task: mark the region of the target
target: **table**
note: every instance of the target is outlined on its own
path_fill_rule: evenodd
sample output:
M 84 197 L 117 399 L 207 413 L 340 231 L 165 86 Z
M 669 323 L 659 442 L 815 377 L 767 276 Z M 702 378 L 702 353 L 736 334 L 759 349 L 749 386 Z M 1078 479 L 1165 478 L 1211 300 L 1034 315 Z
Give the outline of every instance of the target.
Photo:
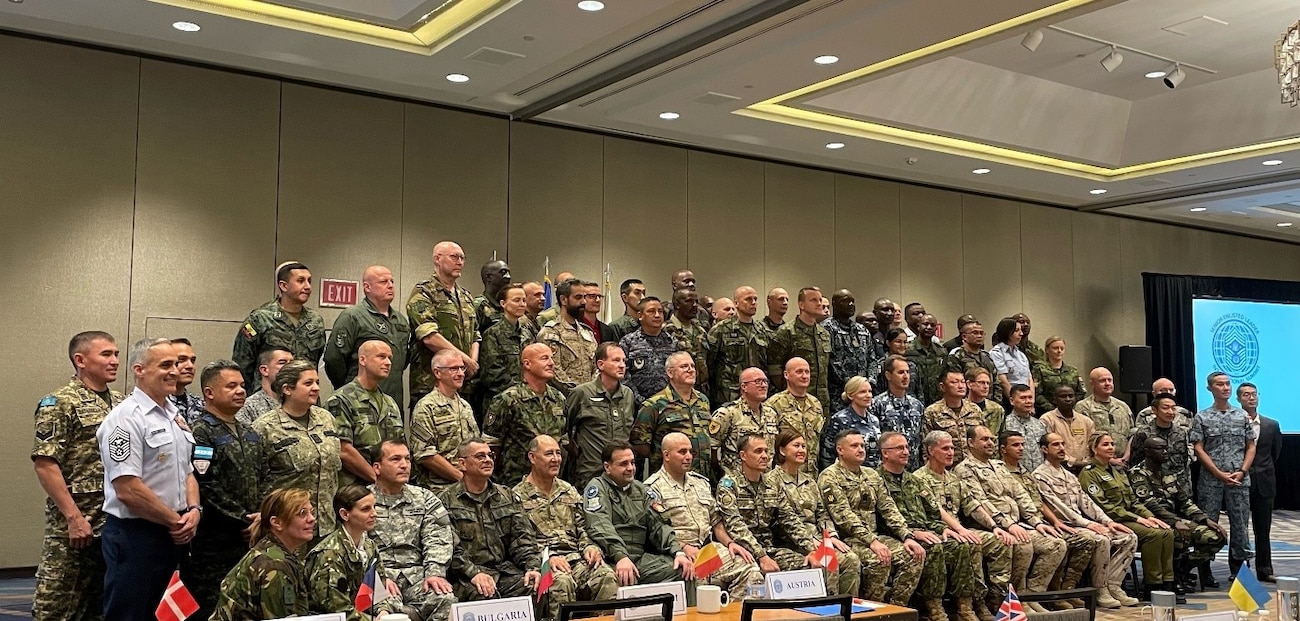
M 872 611 L 853 615 L 853 621 L 918 621 L 918 614 L 916 610 L 886 603 Z M 674 616 L 673 621 L 739 621 L 741 613 L 741 602 L 735 600 L 716 614 L 699 613 L 695 607 L 688 607 L 685 614 Z M 756 610 L 753 615 L 754 621 L 795 621 L 821 618 L 802 611 L 790 609 L 791 610 Z M 603 616 L 578 620 L 580 621 L 613 621 L 614 616 Z

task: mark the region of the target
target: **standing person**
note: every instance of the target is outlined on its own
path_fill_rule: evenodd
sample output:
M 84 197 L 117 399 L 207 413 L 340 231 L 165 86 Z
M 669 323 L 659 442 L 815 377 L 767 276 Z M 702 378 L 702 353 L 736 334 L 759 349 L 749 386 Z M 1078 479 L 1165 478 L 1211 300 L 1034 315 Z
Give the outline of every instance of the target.
M 918 331 L 919 339 L 913 339 L 906 353 L 909 361 L 915 363 L 918 376 L 915 381 L 919 384 L 922 404 L 934 404 L 943 397 L 940 385 L 946 370 L 946 350 L 939 344 L 936 336 L 937 320 L 934 315 L 926 314 L 923 318 Z
M 708 395 L 710 374 L 707 360 L 709 347 L 708 334 L 711 316 L 705 311 L 700 315 L 701 310 L 698 305 L 698 295 L 693 287 L 688 289 L 677 289 L 673 295 L 673 308 L 668 309 L 668 317 L 664 327 L 664 332 L 674 337 L 677 341 L 679 348 L 690 353 L 696 365 L 697 371 L 697 384 L 702 393 Z
M 1004 430 L 1019 433 L 1023 438 L 1023 444 L 1033 449 L 1022 451 L 1023 455 L 1020 459 L 1026 472 L 1031 472 L 1043 462 L 1042 454 L 1037 448 L 1039 441 L 1048 431 L 1044 423 L 1034 415 L 1034 389 L 1023 384 L 1013 384 L 1009 391 L 1012 414 L 1006 418 Z
M 774 442 L 779 429 L 779 416 L 772 406 L 764 402 L 767 396 L 768 382 L 765 372 L 758 367 L 749 367 L 740 373 L 741 398 L 721 406 L 713 413 L 709 427 L 710 444 L 713 448 L 713 457 L 724 473 L 736 473 L 740 465 L 740 443 L 749 434 L 758 434 L 764 437 L 768 446 L 774 449 Z
M 855 299 L 851 291 L 842 288 L 831 295 L 831 317 L 821 323 L 830 336 L 830 352 L 828 382 L 828 396 L 835 397 L 845 392 L 845 385 L 849 378 L 856 376 L 872 377 L 870 371 L 875 357 L 870 335 L 863 326 L 854 320 L 856 312 Z
M 392 396 L 382 390 L 384 381 L 390 376 L 392 367 L 392 352 L 388 343 L 381 340 L 369 340 L 357 347 L 358 373 L 353 380 L 336 390 L 329 398 L 326 407 L 333 417 L 341 449 L 340 457 L 342 464 L 339 485 L 372 483 L 375 478 L 370 456 L 375 447 L 385 439 L 404 437 L 401 410 Z
M 102 550 L 102 537 L 106 516 L 104 512 L 104 469 L 96 434 L 102 422 L 125 397 L 109 387 L 118 377 L 119 351 L 113 337 L 106 332 L 88 331 L 73 336 L 69 343 L 68 354 L 75 374 L 69 383 L 42 398 L 35 411 L 34 440 L 31 457 L 38 482 L 47 495 L 42 552 L 32 610 L 32 619 L 100 619 L 103 611 L 104 561 Z
M 1270 537 L 1273 506 L 1277 487 L 1276 467 L 1282 451 L 1282 438 L 1278 421 L 1258 413 L 1259 394 L 1257 387 L 1253 383 L 1246 382 L 1238 385 L 1237 394 L 1238 401 L 1248 416 L 1254 432 L 1255 443 L 1255 458 L 1251 465 L 1250 503 L 1252 524 L 1255 537 L 1256 569 L 1257 577 L 1264 582 L 1274 582 Z M 1176 451 L 1177 447 L 1171 447 L 1171 451 Z
M 1167 378 L 1159 378 L 1152 382 L 1151 394 L 1153 398 L 1163 393 L 1167 393 L 1172 397 L 1176 398 L 1177 390 L 1173 382 Z M 1178 425 L 1190 430 L 1192 419 L 1194 414 L 1181 405 L 1175 405 L 1176 415 L 1173 421 Z M 1155 416 L 1154 408 L 1151 404 L 1139 411 L 1135 420 L 1135 426 L 1143 426 L 1150 422 Z M 1189 458 L 1195 459 L 1189 443 L 1188 450 Z
M 741 286 L 734 291 L 736 316 L 717 322 L 710 330 L 708 338 L 709 350 L 708 364 L 713 373 L 711 403 L 721 406 L 739 399 L 743 389 L 739 382 L 742 370 L 752 367 L 767 369 L 767 350 L 771 335 L 755 318 L 758 308 L 758 294 L 752 286 Z
M 392 272 L 386 266 L 375 265 L 367 268 L 362 275 L 362 303 L 344 309 L 334 321 L 324 353 L 324 364 L 327 377 L 337 390 L 358 376 L 360 348 L 366 341 L 377 340 L 387 343 L 390 349 L 391 371 L 380 383 L 380 389 L 394 400 L 400 411 L 404 411 L 406 395 L 403 384 L 403 372 L 407 367 L 410 344 L 410 326 L 408 318 L 392 306 L 395 296 L 395 282 Z
M 630 433 L 630 441 L 639 458 L 650 459 L 649 473 L 656 471 L 662 466 L 662 441 L 669 433 L 680 432 L 690 438 L 692 453 L 705 456 L 711 454 L 708 431 L 711 421 L 708 399 L 694 387 L 696 371 L 692 358 L 688 352 L 676 352 L 666 362 L 669 378 L 669 386 L 651 397 L 641 405 Z M 716 480 L 711 460 L 706 458 L 693 462 L 693 469 L 711 482 Z
M 359 485 L 350 484 L 340 488 L 334 495 L 332 502 L 335 518 L 339 526 L 307 553 L 305 567 L 308 585 L 308 608 L 315 613 L 344 613 L 346 621 L 367 621 L 382 614 L 401 611 L 400 591 L 391 579 L 381 559 L 374 539 L 366 535 L 376 527 L 375 495 L 368 489 Z M 357 610 L 354 603 L 356 595 L 365 579 L 372 562 L 376 563 L 376 589 L 386 589 L 390 597 L 375 605 L 372 610 Z
M 579 385 L 565 400 L 564 407 L 566 434 L 570 439 L 570 474 L 566 477 L 580 487 L 603 472 L 601 457 L 604 447 L 611 443 L 628 441 L 637 410 L 638 404 L 631 388 L 623 383 L 626 366 L 624 351 L 615 343 L 602 343 L 596 350 L 597 379 Z
M 406 309 L 410 321 L 413 340 L 412 345 L 410 383 L 410 402 L 413 406 L 422 398 L 433 391 L 437 382 L 432 368 L 433 358 L 439 352 L 447 350 L 455 354 L 466 369 L 463 391 L 472 395 L 474 386 L 471 380 L 479 371 L 479 350 L 481 339 L 471 293 L 457 282 L 463 272 L 466 258 L 463 249 L 453 241 L 442 241 L 435 245 L 432 253 L 434 268 L 432 277 L 417 284 L 408 298 Z
M 1004 427 L 1006 415 L 1004 408 L 998 403 L 989 397 L 992 385 L 991 374 L 982 367 L 975 367 L 965 372 L 968 398 L 984 415 L 986 423 L 990 430 L 999 433 Z
M 1065 442 L 1066 457 L 1065 462 L 1067 468 L 1074 472 L 1078 472 L 1092 461 L 1092 454 L 1089 442 L 1096 429 L 1094 423 L 1088 416 L 1076 413 L 1074 406 L 1076 395 L 1073 388 L 1063 385 L 1056 387 L 1052 400 L 1055 409 L 1045 412 L 1039 419 L 1048 432 L 1058 434 Z
M 265 496 L 275 489 L 291 487 L 306 489 L 311 492 L 314 506 L 331 506 L 341 468 L 341 447 L 333 416 L 326 410 L 316 406 L 320 389 L 317 367 L 308 361 L 296 360 L 285 365 L 277 375 L 272 387 L 281 398 L 282 406 L 258 419 L 251 428 L 261 438 L 260 451 L 259 494 Z M 322 512 L 315 521 L 318 536 L 324 536 L 333 531 L 335 524 L 332 512 Z
M 966 399 L 967 387 L 964 376 L 959 372 L 946 369 L 942 374 L 941 399 L 933 403 L 924 410 L 924 433 L 937 430 L 947 432 L 952 439 L 954 447 L 954 464 L 960 463 L 966 457 L 966 436 L 970 428 L 986 424 L 985 415 L 978 407 Z
M 103 554 L 106 568 L 104 583 L 104 618 L 116 621 L 149 621 L 155 618 L 154 612 L 197 529 L 202 515 L 191 459 L 194 447 L 192 436 L 168 397 L 174 392 L 177 376 L 175 347 L 166 339 L 145 339 L 133 344 L 127 359 L 136 383 L 135 390 L 110 412 L 97 431 L 101 461 L 104 465 L 104 510 L 108 515 L 103 533 Z
M 543 312 L 543 307 L 545 303 L 545 296 L 544 289 L 542 284 L 534 281 L 530 281 L 523 284 L 525 294 L 526 306 L 526 311 L 525 318 L 530 325 L 534 332 L 539 331 L 542 323 L 539 319 L 539 315 Z
M 1207 383 L 1214 400 L 1213 404 L 1195 415 L 1189 436 L 1201 466 L 1197 489 L 1197 504 L 1213 520 L 1217 522 L 1221 508 L 1227 510 L 1230 526 L 1229 559 L 1230 575 L 1235 576 L 1242 563 L 1253 557 L 1249 540 L 1250 489 L 1251 481 L 1249 474 L 1256 454 L 1254 430 L 1245 411 L 1230 404 L 1229 399 L 1232 393 L 1231 380 L 1227 374 L 1217 371 L 1208 376 Z M 1202 577 L 1210 573 L 1203 563 Z
M 809 365 L 810 375 L 808 392 L 815 397 L 822 407 L 822 416 L 829 415 L 828 371 L 831 346 L 829 332 L 821 324 L 821 291 L 815 287 L 803 287 L 797 295 L 799 312 L 795 319 L 778 329 L 772 339 L 769 347 L 768 364 L 769 379 L 776 387 L 785 387 L 782 375 L 787 363 L 794 358 L 802 358 Z
M 272 348 L 261 353 L 257 360 L 257 369 L 261 382 L 255 386 L 245 385 L 245 391 L 254 391 L 246 397 L 244 405 L 236 415 L 237 420 L 246 424 L 250 425 L 264 414 L 279 407 L 280 403 L 271 385 L 277 373 L 284 365 L 293 360 L 293 354 L 287 350 Z
M 308 592 L 307 575 L 303 565 L 304 547 L 312 540 L 315 530 L 315 517 L 308 490 L 289 488 L 275 490 L 262 501 L 250 534 L 251 548 L 222 581 L 218 603 L 211 621 L 246 621 L 250 619 L 274 619 L 308 614 Z
M 551 348 L 555 366 L 555 376 L 551 383 L 566 396 L 579 384 L 590 381 L 593 375 L 595 350 L 598 343 L 598 336 L 581 320 L 585 312 L 585 299 L 589 291 L 594 291 L 597 287 L 572 278 L 561 282 L 556 289 L 560 310 L 557 318 L 546 323 L 538 333 L 537 341 L 546 344 Z
M 502 287 L 511 282 L 511 272 L 507 262 L 498 260 L 493 260 L 486 263 L 481 267 L 480 275 L 483 286 L 483 291 L 482 295 L 475 297 L 473 302 L 479 331 L 484 333 L 502 318 L 503 310 L 498 294 Z
M 898 328 L 891 328 L 886 331 L 884 339 L 886 355 L 873 361 L 867 376 L 873 382 L 873 389 L 879 393 L 887 393 L 888 379 L 884 371 L 884 363 L 890 356 L 897 356 L 905 358 L 908 367 L 910 379 L 907 392 L 925 405 L 920 385 L 921 379 L 916 362 L 907 357 L 908 347 L 906 340 L 906 333 Z
M 665 320 L 662 303 L 656 296 L 646 296 L 641 299 L 638 311 L 639 326 L 620 340 L 619 345 L 626 357 L 627 386 L 633 391 L 638 404 L 664 389 L 668 383 L 667 372 L 664 365 L 670 355 L 682 349 L 674 336 L 663 329 Z
M 883 369 L 887 382 L 887 390 L 872 399 L 871 413 L 879 419 L 882 430 L 901 432 L 910 445 L 920 446 L 924 421 L 924 406 L 909 391 L 911 376 L 907 360 L 901 356 L 891 355 L 887 358 Z M 910 469 L 915 470 L 923 464 L 923 459 L 919 452 L 911 457 Z
M 786 389 L 770 397 L 767 403 L 777 415 L 779 429 L 793 429 L 798 432 L 813 446 L 819 446 L 824 420 L 823 412 L 827 409 L 821 402 L 819 398 L 809 393 L 812 375 L 808 362 L 802 358 L 795 357 L 786 362 L 783 377 Z M 810 474 L 815 476 L 817 472 L 816 463 L 812 462 L 805 466 Z
M 1021 334 L 1021 341 L 1018 348 L 1027 356 L 1031 365 L 1042 363 L 1046 359 L 1044 349 L 1030 340 L 1031 324 L 1031 319 L 1023 312 L 1012 316 L 1019 326 Z
M 1168 450 L 1166 458 L 1162 463 L 1163 472 L 1158 474 L 1170 474 L 1175 476 L 1182 490 L 1189 498 L 1193 497 L 1193 489 L 1191 483 L 1191 466 L 1194 455 L 1189 437 L 1191 430 L 1191 421 L 1179 422 L 1178 407 L 1173 396 L 1168 393 L 1157 393 L 1153 399 L 1151 409 L 1156 413 L 1145 424 L 1137 426 L 1133 436 L 1159 437 L 1165 441 Z
M 1065 363 L 1066 344 L 1063 338 L 1058 336 L 1051 336 L 1045 342 L 1044 360 L 1032 364 L 1032 376 L 1036 390 L 1036 407 L 1039 414 L 1051 411 L 1055 406 L 1052 400 L 1058 387 L 1063 386 L 1071 386 L 1076 395 L 1084 395 L 1084 388 L 1078 369 Z
M 479 427 L 468 402 L 459 395 L 465 376 L 466 368 L 460 355 L 448 349 L 435 354 L 432 364 L 436 382 L 434 390 L 417 402 L 412 413 L 410 427 L 410 448 L 416 463 L 416 484 L 436 492 L 459 480 L 462 474 L 455 464 L 457 450 L 461 443 L 480 435 Z
M 550 347 L 540 343 L 534 343 L 525 348 L 522 354 L 523 381 L 511 387 L 494 399 L 489 406 L 484 426 L 484 432 L 497 440 L 499 447 L 495 458 L 498 466 L 496 479 L 509 487 L 515 485 L 530 469 L 526 449 L 527 444 L 541 434 L 560 439 L 563 445 L 568 443 L 565 436 L 566 420 L 563 410 L 564 396 L 548 382 L 555 376 Z
M 623 281 L 620 285 L 620 298 L 623 304 L 623 313 L 608 325 L 614 330 L 615 342 L 638 328 L 638 310 L 641 301 L 647 292 L 645 285 L 640 279 L 633 278 Z
M 960 328 L 961 345 L 949 351 L 947 362 L 948 369 L 958 370 L 968 374 L 975 369 L 983 369 L 988 372 L 992 386 L 987 392 L 994 403 L 1001 403 L 1005 394 L 1000 381 L 997 380 L 999 373 L 990 352 L 984 350 L 984 339 L 985 333 L 982 325 L 978 322 L 971 322 Z
M 536 331 L 525 318 L 526 302 L 523 286 L 516 284 L 509 284 L 499 289 L 496 294 L 502 310 L 499 319 L 483 333 L 480 355 L 481 374 L 480 385 L 486 407 L 498 395 L 522 380 L 521 355 L 524 348 L 536 340 Z
M 859 432 L 863 438 L 865 453 L 864 466 L 873 468 L 880 464 L 881 456 L 879 441 L 881 430 L 880 421 L 870 410 L 873 397 L 871 384 L 861 375 L 849 379 L 841 396 L 848 404 L 830 417 L 820 434 L 819 447 L 814 474 L 830 466 L 838 458 L 834 439 L 844 430 L 853 429 Z
M 302 263 L 291 261 L 280 264 L 276 271 L 277 299 L 251 311 L 235 337 L 232 359 L 241 367 L 246 386 L 253 386 L 258 381 L 257 362 L 262 352 L 271 349 L 281 349 L 291 352 L 296 359 L 309 361 L 313 366 L 319 363 L 326 345 L 325 323 L 319 314 L 307 306 L 312 292 L 312 276 L 310 270 Z
M 1127 463 L 1129 454 L 1127 441 L 1133 430 L 1134 420 L 1132 411 L 1128 404 L 1114 396 L 1115 386 L 1113 376 L 1109 370 L 1103 367 L 1096 367 L 1089 373 L 1091 394 L 1075 403 L 1074 413 L 1088 416 L 1093 422 L 1097 431 L 1111 434 L 1116 444 L 1116 465 L 1123 466 Z
M 177 352 L 177 382 L 175 390 L 170 398 L 184 420 L 190 424 L 204 411 L 203 397 L 189 393 L 188 388 L 196 378 L 197 357 L 193 349 L 191 341 L 186 338 L 174 338 L 169 340 Z
M 775 333 L 785 322 L 784 315 L 788 312 L 789 304 L 789 294 L 785 289 L 778 287 L 774 287 L 768 293 L 766 297 L 766 306 L 768 311 L 763 320 L 764 325 L 771 333 Z
M 1033 388 L 1034 382 L 1032 377 L 1029 358 L 1019 347 L 1022 339 L 1021 326 L 1015 319 L 1009 317 L 1000 320 L 993 337 L 994 346 L 989 353 L 995 365 L 997 381 L 1002 390 L 1002 394 L 1009 396 L 1012 385 L 1023 384 Z

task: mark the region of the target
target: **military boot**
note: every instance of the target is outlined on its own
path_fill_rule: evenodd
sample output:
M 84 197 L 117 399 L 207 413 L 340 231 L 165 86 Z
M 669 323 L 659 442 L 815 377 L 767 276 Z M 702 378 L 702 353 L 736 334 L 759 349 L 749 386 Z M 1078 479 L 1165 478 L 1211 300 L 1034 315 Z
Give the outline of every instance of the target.
M 1123 606 L 1134 606 L 1142 602 L 1138 599 L 1128 595 L 1120 585 L 1110 585 L 1108 588 L 1110 595 Z M 1143 591 L 1145 594 L 1145 587 Z
M 973 598 L 972 603 L 975 612 L 980 621 L 995 621 L 996 617 L 992 612 L 985 599 L 981 598 Z
M 1067 566 L 1060 576 L 1059 583 L 1049 586 L 1050 590 L 1071 590 L 1077 587 L 1080 580 L 1084 572 L 1088 567 L 1079 567 Z M 1076 598 L 1065 600 L 1074 608 L 1083 608 L 1087 605 L 1083 600 Z
M 941 598 L 928 598 L 923 600 L 926 617 L 931 621 L 949 621 Z
M 959 621 L 988 621 L 977 614 L 973 606 L 972 598 L 966 597 L 964 598 L 957 598 L 957 616 Z M 993 615 L 989 614 L 987 619 L 993 619 Z
M 1097 588 L 1098 595 L 1096 601 L 1099 607 L 1110 609 L 1116 609 L 1122 607 L 1121 603 L 1111 595 L 1110 591 L 1107 587 L 1103 586 Z

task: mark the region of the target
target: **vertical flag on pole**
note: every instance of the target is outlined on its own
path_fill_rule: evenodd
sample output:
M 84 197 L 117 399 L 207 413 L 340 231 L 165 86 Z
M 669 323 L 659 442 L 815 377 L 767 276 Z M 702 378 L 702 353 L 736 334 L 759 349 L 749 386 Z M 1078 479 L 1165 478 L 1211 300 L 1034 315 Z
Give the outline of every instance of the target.
M 549 309 L 552 305 L 552 300 L 553 284 L 550 277 L 549 270 L 549 256 L 547 256 L 544 261 L 544 275 L 543 279 L 544 295 L 544 309 Z
M 611 320 L 611 308 L 613 304 L 611 294 L 611 264 L 607 262 L 604 274 L 604 322 L 608 324 Z

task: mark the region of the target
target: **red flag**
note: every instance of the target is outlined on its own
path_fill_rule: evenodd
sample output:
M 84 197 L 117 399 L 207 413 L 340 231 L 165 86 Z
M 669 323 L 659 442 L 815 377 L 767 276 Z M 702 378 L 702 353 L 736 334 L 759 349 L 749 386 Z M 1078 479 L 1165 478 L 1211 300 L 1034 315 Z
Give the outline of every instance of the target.
M 537 586 L 537 599 L 540 603 L 542 597 L 547 593 L 553 584 L 554 580 L 554 572 L 550 558 L 549 547 L 542 552 L 541 576 Z
M 831 538 L 829 534 L 829 529 L 824 529 L 823 536 L 821 542 L 814 551 L 814 558 L 819 566 L 827 568 L 830 572 L 838 570 L 838 557 Z
M 199 605 L 183 583 L 179 575 L 179 571 L 175 571 L 169 582 L 168 586 L 156 610 L 155 614 L 158 621 L 183 621 L 200 609 Z
M 694 570 L 696 575 L 700 580 L 704 579 L 721 568 L 723 563 L 721 556 L 718 555 L 716 544 L 707 542 L 697 555 L 694 561 Z
M 995 621 L 1026 621 L 1027 617 L 1021 602 L 1013 587 L 1008 584 L 1008 593 L 995 616 Z
M 367 570 L 362 583 L 354 600 L 354 606 L 358 612 L 367 613 L 376 602 L 374 596 L 377 589 L 382 588 L 378 583 L 377 570 L 378 565 L 377 560 L 372 560 Z

